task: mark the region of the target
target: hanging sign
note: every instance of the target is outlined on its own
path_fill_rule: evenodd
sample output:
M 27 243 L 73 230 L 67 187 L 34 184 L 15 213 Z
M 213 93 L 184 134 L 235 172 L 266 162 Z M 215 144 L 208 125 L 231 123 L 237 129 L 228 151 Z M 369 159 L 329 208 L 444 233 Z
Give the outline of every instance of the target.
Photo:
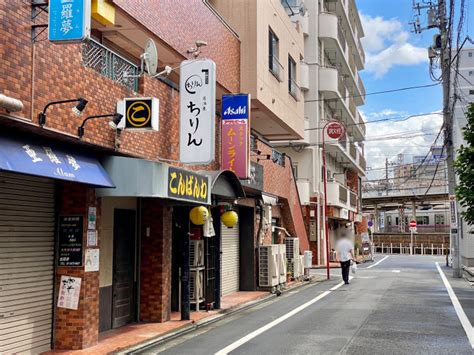
M 345 137 L 345 127 L 341 122 L 335 121 L 329 121 L 324 127 L 323 134 L 324 132 L 325 137 L 324 137 L 326 141 L 337 141 Z
M 60 43 L 80 42 L 90 37 L 91 4 L 91 0 L 49 0 L 48 31 L 48 39 L 53 42 Z
M 180 161 L 187 164 L 208 164 L 215 160 L 215 100 L 216 94 L 215 63 L 211 60 L 186 60 L 181 63 L 180 70 Z
M 210 190 L 209 177 L 189 171 L 168 166 L 168 175 L 167 192 L 168 198 L 197 202 L 208 204 L 210 204 Z
M 58 248 L 58 259 L 57 266 L 79 267 L 82 266 L 83 256 L 83 216 L 59 216 L 59 227 L 58 231 L 59 235 Z
M 57 307 L 62 308 L 77 310 L 80 296 L 81 278 L 74 277 L 62 275 L 61 278 L 59 290 L 58 297 Z
M 221 165 L 222 169 L 226 169 L 234 172 L 240 179 L 248 179 L 250 174 L 250 158 L 249 154 L 250 148 L 250 127 L 249 123 L 250 113 L 250 95 L 246 94 L 239 94 L 235 95 L 223 95 L 222 100 L 222 123 L 221 146 L 222 150 L 221 159 Z
M 452 229 L 456 229 L 458 228 L 457 215 L 457 209 L 456 198 L 454 195 L 450 195 L 449 197 L 450 207 L 450 228 Z

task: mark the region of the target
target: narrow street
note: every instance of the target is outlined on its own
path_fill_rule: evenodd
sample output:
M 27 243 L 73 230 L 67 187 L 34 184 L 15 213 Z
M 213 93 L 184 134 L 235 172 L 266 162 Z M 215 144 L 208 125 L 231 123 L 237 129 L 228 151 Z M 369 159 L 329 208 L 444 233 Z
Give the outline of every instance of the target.
M 332 353 L 365 354 L 381 353 L 388 354 L 472 354 L 472 348 L 454 308 L 436 265 L 437 261 L 451 283 L 451 269 L 444 270 L 445 261 L 442 257 L 422 256 L 402 256 L 392 255 L 386 258 L 380 255 L 375 262 L 362 265 L 350 285 L 340 285 L 339 269 L 332 270 L 333 280 L 306 287 L 283 295 L 275 300 L 244 312 L 169 342 L 145 350 L 141 353 L 188 354 L 268 354 L 272 353 L 287 354 L 313 354 Z M 455 292 L 469 298 L 469 290 L 457 290 L 453 282 Z

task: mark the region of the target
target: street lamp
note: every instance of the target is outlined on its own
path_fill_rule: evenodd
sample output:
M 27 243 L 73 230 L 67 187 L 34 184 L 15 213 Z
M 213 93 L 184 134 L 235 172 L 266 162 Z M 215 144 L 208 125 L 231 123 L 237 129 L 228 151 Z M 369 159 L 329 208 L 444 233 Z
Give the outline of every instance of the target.
M 85 108 L 88 102 L 86 99 L 82 98 L 78 98 L 76 99 L 72 99 L 56 101 L 48 103 L 44 108 L 42 112 L 39 113 L 38 118 L 39 123 L 42 128 L 45 125 L 47 116 L 46 117 L 46 112 L 49 107 L 49 106 L 59 104 L 74 102 L 78 102 L 78 103 L 72 110 L 76 115 L 80 116 Z
M 91 116 L 87 117 L 78 128 L 78 134 L 79 138 L 82 138 L 84 134 L 84 127 L 87 121 L 91 119 L 101 118 L 112 117 L 112 119 L 109 123 L 110 127 L 117 128 L 117 126 L 121 120 L 123 116 L 123 115 L 119 113 L 115 113 L 113 114 L 108 114 Z

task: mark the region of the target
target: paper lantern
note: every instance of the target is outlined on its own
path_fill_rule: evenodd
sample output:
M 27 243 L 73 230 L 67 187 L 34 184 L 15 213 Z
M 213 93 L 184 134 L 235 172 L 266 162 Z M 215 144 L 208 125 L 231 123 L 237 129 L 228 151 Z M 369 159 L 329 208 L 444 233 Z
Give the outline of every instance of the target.
M 221 216 L 221 220 L 224 225 L 229 228 L 232 228 L 236 226 L 238 222 L 238 214 L 234 211 L 227 211 Z
M 209 214 L 208 209 L 202 206 L 198 206 L 191 209 L 190 214 L 190 219 L 193 224 L 198 225 L 203 225 L 209 217 Z

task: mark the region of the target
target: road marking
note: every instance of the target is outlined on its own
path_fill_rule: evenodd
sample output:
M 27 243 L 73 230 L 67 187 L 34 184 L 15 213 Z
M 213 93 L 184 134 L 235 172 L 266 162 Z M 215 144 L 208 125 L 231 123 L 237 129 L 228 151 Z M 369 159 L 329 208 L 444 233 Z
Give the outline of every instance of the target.
M 374 264 L 367 267 L 367 269 L 368 269 L 372 268 L 376 266 L 388 258 L 390 256 L 386 256 Z
M 444 284 L 448 292 L 448 294 L 455 309 L 457 315 L 463 327 L 472 348 L 474 349 L 474 330 L 461 305 L 450 284 L 444 273 L 440 267 L 438 262 L 436 262 L 436 266 L 438 270 Z
M 251 340 L 259 335 L 272 328 L 293 316 L 302 311 L 308 307 L 322 299 L 331 293 L 339 288 L 345 284 L 342 282 L 329 289 L 318 296 L 296 308 L 262 327 L 250 333 L 226 347 L 219 351 L 214 354 L 217 355 L 225 355 L 238 348 Z M 354 278 L 351 275 L 350 280 Z
M 402 271 L 400 270 L 392 270 L 392 273 L 399 273 Z

